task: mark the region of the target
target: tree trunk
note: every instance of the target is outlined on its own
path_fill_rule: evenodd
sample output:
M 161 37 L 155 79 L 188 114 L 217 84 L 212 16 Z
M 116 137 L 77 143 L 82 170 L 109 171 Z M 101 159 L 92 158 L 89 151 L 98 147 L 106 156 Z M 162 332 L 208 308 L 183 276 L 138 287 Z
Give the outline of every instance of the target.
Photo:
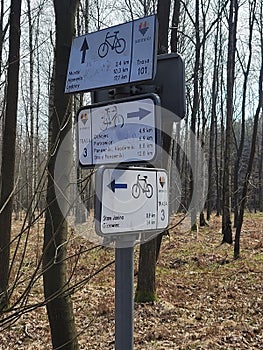
M 74 350 L 78 349 L 77 335 L 75 326 L 72 303 L 70 297 L 67 293 L 68 284 L 66 259 L 67 253 L 67 223 L 60 208 L 57 200 L 55 191 L 54 174 L 57 151 L 63 139 L 67 133 L 71 131 L 71 98 L 64 93 L 65 81 L 70 50 L 74 27 L 74 16 L 78 1 L 67 0 L 67 1 L 54 0 L 54 4 L 56 19 L 56 38 L 54 79 L 54 93 L 49 124 L 49 151 L 50 157 L 48 165 L 47 211 L 44 232 L 43 261 L 44 292 L 47 303 L 47 310 L 51 331 L 53 349 L 57 348 L 65 350 Z M 68 181 L 69 158 L 65 152 L 61 155 L 63 161 L 60 160 L 61 167 L 60 172 L 63 180 L 67 185 Z
M 239 258 L 240 254 L 240 240 L 244 214 L 247 199 L 247 195 L 249 183 L 250 178 L 253 167 L 253 162 L 255 153 L 258 127 L 259 116 L 263 106 L 263 94 L 262 90 L 263 86 L 262 82 L 263 80 L 263 35 L 262 37 L 262 43 L 261 41 L 262 47 L 262 61 L 259 82 L 259 102 L 256 113 L 254 117 L 254 122 L 252 139 L 251 144 L 250 154 L 245 180 L 243 186 L 242 195 L 237 224 L 235 236 L 234 251 L 234 257 L 235 259 Z
M 191 149 L 190 152 L 191 164 L 190 187 L 190 194 L 193 195 L 194 191 L 194 180 L 196 177 L 196 165 L 197 167 L 196 160 L 196 121 L 198 110 L 200 97 L 199 94 L 200 65 L 201 50 L 200 33 L 199 5 L 199 0 L 195 0 L 195 56 L 193 78 L 193 104 L 190 123 L 190 131 L 191 129 L 190 138 L 190 145 Z M 197 210 L 195 204 L 191 209 L 191 230 L 197 230 L 197 222 L 196 224 L 197 216 Z
M 208 172 L 208 182 L 207 205 L 207 220 L 210 220 L 212 209 L 212 202 L 213 180 L 214 169 L 213 162 L 213 158 L 214 154 L 215 144 L 216 136 L 215 138 L 216 122 L 216 107 L 218 87 L 218 52 L 217 48 L 218 44 L 219 26 L 219 22 L 217 26 L 214 47 L 215 48 L 214 53 L 215 51 L 213 70 L 212 93 L 211 119 L 210 125 L 209 146 Z
M 247 94 L 248 80 L 250 69 L 252 58 L 252 48 L 253 28 L 255 17 L 254 13 L 255 9 L 256 3 L 250 4 L 249 19 L 249 38 L 248 42 L 249 50 L 247 65 L 243 72 L 244 76 L 243 88 L 242 107 L 241 130 L 239 146 L 237 150 L 237 155 L 234 167 L 233 182 L 233 186 L 234 208 L 234 227 L 238 226 L 237 225 L 238 217 L 238 204 L 240 197 L 239 184 L 238 186 L 239 180 L 239 169 L 243 151 L 245 139 L 245 127 L 246 117 L 245 119 L 246 114 Z
M 201 149 L 204 149 L 206 140 L 206 125 L 208 120 L 205 106 L 206 106 L 205 98 L 204 93 L 205 95 L 205 71 L 206 49 L 206 15 L 203 9 L 203 4 L 202 6 L 202 22 L 204 34 L 202 41 L 201 61 L 200 64 L 200 93 L 201 115 L 201 133 L 199 137 L 201 145 Z M 198 163 L 199 170 L 196 173 L 196 179 L 199 179 L 199 184 L 196 185 L 201 188 L 198 195 L 201 204 L 202 198 L 206 197 L 205 192 L 206 186 L 205 165 L 205 161 L 203 158 L 202 161 Z M 202 205 L 200 209 L 201 211 L 199 217 L 200 228 L 208 225 L 205 220 L 204 209 Z
M 172 21 L 171 40 L 171 52 L 178 52 L 178 29 L 179 25 L 180 9 L 180 0 L 174 0 L 174 5 Z
M 155 239 L 140 245 L 139 262 L 138 279 L 136 292 L 135 295 L 135 301 L 140 303 L 149 302 L 154 302 L 157 298 L 156 294 L 155 277 L 156 255 L 156 239 Z
M 3 135 L 2 152 L 1 183 L 0 212 L 0 226 L 1 230 L 0 243 L 0 310 L 4 308 L 8 305 L 8 297 L 7 293 L 9 276 L 10 242 L 12 211 L 15 168 L 15 149 L 16 137 L 17 115 L 18 89 L 19 70 L 20 36 L 20 26 L 21 4 L 21 0 L 11 0 L 10 17 L 9 53 L 8 62 L 7 85 L 7 100 L 4 127 Z
M 158 47 L 158 53 L 160 54 L 169 52 L 168 51 L 168 38 L 169 20 L 170 12 L 171 0 L 158 0 L 157 11 L 158 20 L 159 24 L 159 28 Z
M 262 213 L 263 211 L 263 115 L 262 113 L 261 120 L 261 131 L 261 143 L 259 155 L 259 209 Z
M 29 161 L 28 166 L 28 178 L 29 180 L 27 184 L 28 189 L 27 208 L 29 215 L 29 219 L 31 222 L 35 219 L 33 218 L 34 212 L 34 204 L 33 197 L 35 184 L 34 169 L 35 150 L 34 147 L 34 89 L 34 85 L 33 81 L 34 77 L 34 62 L 33 39 L 33 27 L 31 9 L 31 1 L 27 0 L 27 6 L 28 26 L 29 64 L 29 114 L 29 121 L 27 129 L 28 130 L 29 152 L 28 157 Z
M 230 4 L 229 25 L 228 57 L 227 64 L 227 102 L 226 131 L 225 142 L 224 163 L 223 186 L 223 205 L 222 228 L 223 239 L 222 243 L 227 243 L 232 244 L 233 240 L 232 236 L 231 217 L 231 168 L 232 146 L 232 131 L 233 109 L 233 104 L 234 102 L 233 95 L 235 68 L 236 38 L 236 33 L 238 13 L 238 7 L 237 0 L 231 0 Z
M 4 27 L 4 22 L 5 6 L 4 8 L 5 3 L 4 0 L 1 0 L 0 3 L 0 72 L 2 72 L 2 62 L 3 46 L 9 23 L 7 23 Z
M 259 121 L 260 113 L 262 113 L 263 103 L 263 34 L 262 25 L 263 14 L 262 9 L 263 11 L 263 7 L 261 4 L 260 13 L 260 21 L 258 22 L 259 26 L 260 39 L 261 59 L 261 65 L 259 77 L 258 91 L 259 93 L 259 100 L 256 112 L 254 118 L 253 132 L 252 136 L 250 152 L 247 169 L 242 191 L 242 195 L 239 212 L 235 236 L 234 253 L 234 257 L 235 259 L 239 258 L 240 254 L 240 240 L 244 214 L 247 197 L 249 182 L 250 178 L 253 168 L 253 163 L 255 154 L 257 137 L 258 131 L 258 125 Z
M 140 253 L 138 275 L 138 279 L 136 292 L 135 299 L 136 302 L 141 302 L 154 301 L 156 297 L 155 278 L 155 274 L 156 260 L 159 253 L 160 245 L 161 245 L 162 233 L 155 238 L 149 241 L 140 246 Z M 158 0 L 158 6 L 159 34 L 159 53 L 164 53 L 168 51 L 168 35 L 169 19 L 171 0 Z M 171 138 L 163 134 L 162 137 L 163 151 L 169 154 Z

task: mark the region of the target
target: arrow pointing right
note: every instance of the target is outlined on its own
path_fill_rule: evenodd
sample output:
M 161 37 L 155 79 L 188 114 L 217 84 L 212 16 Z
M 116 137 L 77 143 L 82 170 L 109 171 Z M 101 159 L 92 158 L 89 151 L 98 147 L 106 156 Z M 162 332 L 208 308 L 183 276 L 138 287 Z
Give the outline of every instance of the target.
M 139 118 L 139 120 L 143 119 L 145 117 L 149 114 L 151 113 L 151 111 L 141 108 L 139 108 L 139 110 L 135 112 L 133 112 L 127 113 L 127 118 Z
M 85 37 L 81 47 L 80 51 L 82 51 L 82 56 L 81 63 L 82 65 L 85 61 L 86 56 L 86 52 L 89 48 L 88 43 L 86 37 Z

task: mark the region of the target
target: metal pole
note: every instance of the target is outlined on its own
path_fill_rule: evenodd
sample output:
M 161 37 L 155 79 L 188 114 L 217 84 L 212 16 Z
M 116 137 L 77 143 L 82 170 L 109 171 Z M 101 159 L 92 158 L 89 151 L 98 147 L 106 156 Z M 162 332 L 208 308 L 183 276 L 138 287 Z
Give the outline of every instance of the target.
M 133 292 L 134 270 L 134 265 L 133 261 L 134 257 L 134 250 L 133 246 L 131 247 L 119 248 L 115 248 L 115 350 L 133 350 L 133 340 L 134 320 L 133 313 L 134 309 Z

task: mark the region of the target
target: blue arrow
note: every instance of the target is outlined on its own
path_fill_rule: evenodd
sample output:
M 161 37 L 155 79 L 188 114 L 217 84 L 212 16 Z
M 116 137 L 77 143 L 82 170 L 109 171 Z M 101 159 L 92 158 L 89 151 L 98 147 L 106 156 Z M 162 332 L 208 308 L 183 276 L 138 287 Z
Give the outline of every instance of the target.
M 127 118 L 139 118 L 139 120 L 143 119 L 145 117 L 152 112 L 142 108 L 138 108 L 140 109 L 136 112 L 133 112 L 127 113 Z
M 127 184 L 123 183 L 116 183 L 115 180 L 115 178 L 108 186 L 115 194 L 115 190 L 118 189 L 127 189 Z
M 82 56 L 81 63 L 82 65 L 85 61 L 86 56 L 86 52 L 89 48 L 86 37 L 85 37 L 81 47 L 80 51 L 82 51 Z

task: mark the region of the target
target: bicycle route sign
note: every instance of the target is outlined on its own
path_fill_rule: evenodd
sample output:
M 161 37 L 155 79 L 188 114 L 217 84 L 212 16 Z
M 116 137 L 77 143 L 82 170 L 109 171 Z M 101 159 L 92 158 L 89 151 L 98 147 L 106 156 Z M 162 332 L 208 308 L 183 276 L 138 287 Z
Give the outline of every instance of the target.
M 160 127 L 161 119 L 159 106 L 160 102 L 159 97 L 154 94 L 146 94 L 144 95 L 117 100 L 113 103 L 106 102 L 83 107 L 78 111 L 76 127 L 77 135 L 77 152 L 80 166 L 85 167 L 92 167 L 96 165 L 128 163 L 143 163 L 151 161 L 155 159 L 160 149 L 157 145 L 160 144 Z
M 156 231 L 156 233 L 162 232 L 168 226 L 169 218 L 168 193 L 168 178 L 167 173 L 164 169 L 148 168 L 112 168 L 103 166 L 98 169 L 96 176 L 96 192 L 95 215 L 95 227 L 97 234 L 104 236 L 115 235 L 134 232 L 139 233 L 143 231 L 144 233 Z
M 152 80 L 155 75 L 157 56 L 157 47 L 156 43 L 157 39 L 157 19 L 156 15 L 152 15 L 130 22 L 74 38 L 71 48 L 66 81 L 65 92 L 70 93 L 93 90 L 113 86 L 133 83 L 143 81 Z

